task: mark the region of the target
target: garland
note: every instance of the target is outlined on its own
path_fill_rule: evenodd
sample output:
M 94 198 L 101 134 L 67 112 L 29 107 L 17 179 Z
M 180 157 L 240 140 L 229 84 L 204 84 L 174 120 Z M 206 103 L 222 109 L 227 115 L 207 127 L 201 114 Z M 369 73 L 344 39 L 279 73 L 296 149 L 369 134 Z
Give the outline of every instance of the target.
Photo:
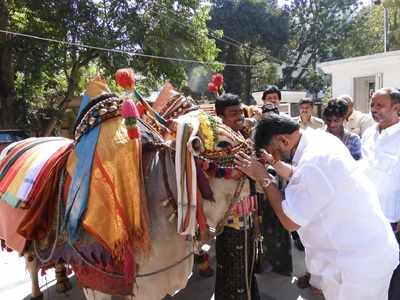
M 200 132 L 203 138 L 204 146 L 207 152 L 208 151 L 213 151 L 217 142 L 218 139 L 217 134 L 217 124 L 216 120 L 209 115 L 204 112 L 199 113 L 200 125 Z

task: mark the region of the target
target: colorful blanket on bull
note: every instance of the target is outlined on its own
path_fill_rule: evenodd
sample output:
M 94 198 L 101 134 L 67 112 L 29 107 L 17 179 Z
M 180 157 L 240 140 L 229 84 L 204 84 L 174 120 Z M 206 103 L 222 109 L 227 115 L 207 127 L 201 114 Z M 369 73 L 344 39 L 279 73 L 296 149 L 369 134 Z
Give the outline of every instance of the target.
M 36 194 L 40 192 L 44 187 L 42 179 L 50 174 L 55 165 L 59 162 L 60 156 L 63 156 L 66 150 L 72 145 L 73 141 L 69 139 L 58 137 L 47 137 L 45 138 L 31 138 L 12 144 L 2 151 L 0 163 L 0 200 L 5 202 L 15 208 L 29 208 Z
M 91 169 L 87 205 L 80 221 L 81 226 L 110 252 L 115 260 L 124 264 L 124 274 L 129 281 L 134 279 L 135 271 L 134 252 L 139 251 L 145 253 L 149 251 L 150 243 L 148 217 L 145 198 L 141 161 L 141 144 L 139 139 L 133 140 L 129 139 L 123 119 L 118 117 L 101 124 Z M 78 158 L 74 150 L 67 161 L 67 172 L 73 178 L 76 171 L 75 167 L 78 162 Z M 79 197 L 74 200 L 80 203 L 87 200 Z

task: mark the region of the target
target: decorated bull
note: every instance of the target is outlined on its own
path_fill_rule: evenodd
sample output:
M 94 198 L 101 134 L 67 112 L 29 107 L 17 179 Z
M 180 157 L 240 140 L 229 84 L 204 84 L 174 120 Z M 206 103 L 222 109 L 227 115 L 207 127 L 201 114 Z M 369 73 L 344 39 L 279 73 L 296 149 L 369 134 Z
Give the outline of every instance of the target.
M 184 288 L 191 273 L 196 243 L 208 237 L 210 228 L 218 229 L 233 202 L 250 193 L 245 178 L 226 179 L 213 176 L 217 169 L 233 168 L 233 155 L 240 151 L 251 151 L 244 138 L 222 124 L 219 120 L 198 109 L 191 100 L 176 92 L 171 85 L 166 85 L 152 106 L 142 99 L 131 108 L 127 94 L 122 98 L 111 92 L 103 79 L 98 78 L 88 84 L 74 132 L 75 140 L 56 137 L 50 138 L 31 138 L 11 145 L 2 152 L 0 159 L 0 237 L 8 247 L 29 257 L 31 277 L 37 285 L 38 267 L 44 270 L 60 263 L 71 266 L 88 299 L 111 299 L 111 295 L 125 295 L 135 299 L 157 300 Z M 40 296 L 38 287 L 32 296 Z

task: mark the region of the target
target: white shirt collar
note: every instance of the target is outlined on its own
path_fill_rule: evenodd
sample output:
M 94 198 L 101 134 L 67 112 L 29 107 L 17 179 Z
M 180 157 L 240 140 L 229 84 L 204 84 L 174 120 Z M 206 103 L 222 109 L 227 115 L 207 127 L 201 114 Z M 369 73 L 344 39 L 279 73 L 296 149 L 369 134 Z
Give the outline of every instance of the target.
M 379 124 L 376 124 L 375 128 L 376 132 L 379 136 L 383 136 L 388 137 L 393 135 L 400 131 L 400 122 L 397 122 L 397 123 L 384 129 L 380 132 L 379 131 Z
M 300 131 L 301 135 L 300 140 L 294 155 L 292 160 L 292 164 L 295 166 L 297 166 L 304 151 L 305 147 L 307 144 L 307 135 L 305 131 L 301 130 Z
M 400 122 L 397 122 L 397 123 L 382 130 L 380 134 L 386 136 L 391 136 L 395 134 L 400 131 Z M 378 130 L 379 130 L 378 126 L 377 129 Z

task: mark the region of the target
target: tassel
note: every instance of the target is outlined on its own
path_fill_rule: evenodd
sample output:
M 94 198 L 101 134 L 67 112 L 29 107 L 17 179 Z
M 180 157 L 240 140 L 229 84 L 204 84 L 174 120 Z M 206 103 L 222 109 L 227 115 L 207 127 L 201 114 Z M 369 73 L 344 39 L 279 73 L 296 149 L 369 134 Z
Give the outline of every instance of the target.
M 130 139 L 135 139 L 139 138 L 140 134 L 140 130 L 137 126 L 137 120 L 139 116 L 139 114 L 138 110 L 134 101 L 130 99 L 126 99 L 128 100 L 125 100 L 121 107 L 121 114 L 124 119 L 125 117 L 125 124 L 127 128 L 128 132 L 128 135 Z

